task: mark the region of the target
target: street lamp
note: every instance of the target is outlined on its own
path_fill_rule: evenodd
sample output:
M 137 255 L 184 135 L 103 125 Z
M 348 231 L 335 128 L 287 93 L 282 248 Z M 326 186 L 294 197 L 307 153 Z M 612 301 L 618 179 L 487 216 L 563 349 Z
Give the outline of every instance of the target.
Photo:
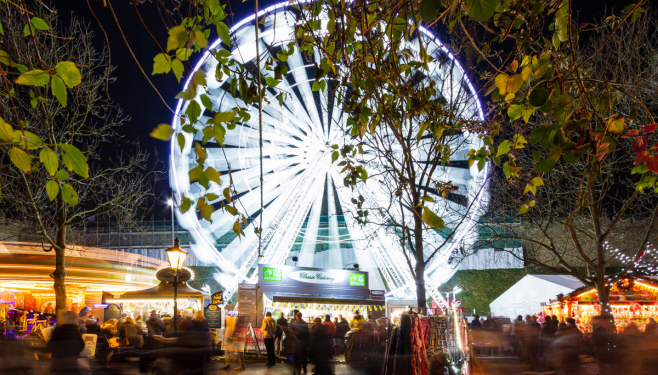
M 347 269 L 349 265 L 350 266 L 354 266 L 349 268 L 354 268 L 358 270 L 359 268 L 359 264 L 357 263 L 347 263 L 349 264 L 345 264 L 343 269 Z
M 174 272 L 174 280 L 173 284 L 174 290 L 174 333 L 177 333 L 177 315 L 178 311 L 177 306 L 178 273 L 182 269 L 187 253 L 181 250 L 179 246 L 179 240 L 176 238 L 174 241 L 174 246 L 170 248 L 165 250 L 166 252 L 170 267 Z

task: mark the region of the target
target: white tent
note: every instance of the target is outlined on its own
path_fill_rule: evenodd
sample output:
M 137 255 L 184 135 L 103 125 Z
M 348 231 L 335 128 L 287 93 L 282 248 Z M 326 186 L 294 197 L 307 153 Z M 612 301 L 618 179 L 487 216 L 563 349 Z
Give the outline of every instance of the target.
M 567 294 L 585 285 L 573 276 L 557 275 L 527 275 L 519 281 L 492 302 L 490 304 L 491 316 L 513 318 L 519 315 L 533 314 L 538 313 L 542 310 L 541 303 L 546 302 L 550 299 L 555 299 L 558 294 Z

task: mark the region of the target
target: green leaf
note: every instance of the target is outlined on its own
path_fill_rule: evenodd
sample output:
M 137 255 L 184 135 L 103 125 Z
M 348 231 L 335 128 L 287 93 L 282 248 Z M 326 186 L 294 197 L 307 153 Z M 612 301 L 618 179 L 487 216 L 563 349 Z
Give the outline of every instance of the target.
M 231 46 L 231 42 L 229 30 L 228 26 L 225 23 L 221 22 L 217 22 L 217 33 L 220 37 L 222 41 L 225 45 L 229 47 Z
M 499 156 L 497 157 L 507 154 L 511 149 L 511 141 L 509 140 L 505 140 L 499 145 L 498 150 L 496 156 Z
M 4 35 L 4 30 L 1 23 L 0 24 L 0 35 Z
M 206 200 L 209 202 L 217 200 L 220 197 L 216 194 L 212 193 L 209 193 L 205 195 Z
M 423 0 L 420 5 L 420 14 L 422 19 L 425 23 L 429 23 L 434 20 L 437 16 L 438 11 L 440 3 L 440 0 Z
M 168 38 L 167 43 L 167 52 L 178 49 L 178 48 L 185 47 L 188 37 L 188 33 L 186 29 L 180 26 L 175 26 L 170 29 Z
M 226 112 L 220 112 L 215 115 L 214 119 L 215 123 L 227 122 L 232 121 L 235 117 L 235 112 L 233 111 L 230 111 Z
M 216 140 L 218 144 L 222 147 L 224 147 L 224 142 L 225 138 L 226 130 L 222 124 L 215 124 L 213 127 L 215 140 Z
M 57 154 L 52 150 L 48 146 L 41 149 L 39 156 L 39 159 L 44 166 L 48 172 L 50 176 L 54 176 L 57 171 L 58 166 L 59 162 L 58 161 Z
M 77 86 L 81 81 L 81 76 L 80 72 L 73 62 L 68 61 L 59 62 L 56 66 L 56 70 L 58 74 L 65 84 L 70 88 Z
M 14 131 L 11 125 L 7 123 L 0 117 L 0 140 L 8 142 L 13 142 L 15 135 Z
M 542 106 L 548 101 L 549 97 L 549 92 L 545 89 L 540 87 L 536 87 L 530 94 L 528 98 L 530 104 L 536 107 L 540 107 Z
M 55 175 L 56 178 L 61 181 L 65 181 L 68 180 L 68 173 L 64 170 L 63 169 L 58 171 L 57 172 Z
M 518 212 L 517 211 L 517 215 L 521 215 L 525 213 L 529 210 L 529 206 L 525 204 L 523 204 L 520 208 Z
M 170 56 L 164 53 L 160 53 L 155 56 L 153 60 L 154 61 L 152 75 L 164 73 L 169 73 L 172 67 L 172 60 Z
M 223 208 L 233 216 L 236 216 L 238 213 L 237 209 L 229 205 L 223 205 Z
M 171 137 L 174 132 L 174 130 L 171 125 L 164 123 L 160 123 L 150 134 L 150 136 L 157 139 L 165 141 L 170 141 Z
M 179 82 L 180 82 L 182 75 L 184 71 L 184 66 L 180 60 L 178 59 L 174 59 L 171 63 L 171 67 L 178 81 Z
M 444 224 L 444 221 L 429 209 L 428 207 L 424 206 L 423 209 L 422 218 L 425 223 L 430 226 L 437 229 L 442 229 L 446 228 Z
M 336 161 L 337 160 L 339 156 L 339 152 L 337 151 L 333 151 L 332 154 L 332 163 Z
M 35 69 L 22 74 L 15 80 L 15 83 L 23 85 L 40 86 L 45 86 L 50 80 L 50 75 L 43 71 L 38 69 Z
M 537 188 L 536 186 L 531 184 L 527 184 L 526 186 L 523 194 L 526 194 L 528 192 L 532 192 L 533 195 L 536 195 Z
M 421 200 L 429 202 L 435 203 L 435 200 L 431 197 L 426 195 L 421 198 Z
M 58 144 L 58 146 L 63 152 L 62 158 L 64 163 L 69 171 L 73 171 L 79 175 L 84 178 L 89 178 L 88 170 L 87 159 L 85 155 L 76 147 L 70 144 Z
M 190 48 L 180 48 L 176 50 L 176 58 L 177 58 L 182 61 L 185 61 L 189 59 L 194 50 Z
M 523 114 L 524 106 L 522 105 L 511 105 L 509 108 L 507 113 L 510 118 L 511 121 L 514 121 L 520 118 Z
M 266 83 L 271 87 L 275 87 L 282 81 L 274 79 L 273 77 L 267 77 L 266 79 Z
M 33 26 L 37 29 L 42 31 L 49 30 L 50 28 L 48 24 L 42 19 L 38 17 L 32 17 L 31 20 Z
M 203 105 L 206 109 L 212 112 L 213 111 L 213 107 L 212 103 L 210 99 L 206 94 L 203 94 L 199 96 Z
M 239 220 L 238 220 L 234 223 L 233 228 L 233 230 L 235 234 L 239 237 L 244 234 L 242 227 Z
M 57 195 L 59 191 L 59 185 L 56 181 L 51 179 L 47 182 L 45 187 L 46 189 L 47 195 L 50 201 L 54 201 L 53 200 Z
M 62 197 L 65 203 L 69 204 L 72 208 L 78 204 L 78 200 L 79 198 L 77 193 L 73 188 L 71 185 L 65 183 L 63 184 L 62 185 Z
M 192 202 L 191 200 L 184 195 L 182 197 L 182 202 L 179 207 L 181 211 L 183 214 L 187 212 L 191 208 Z
M 228 187 L 223 190 L 224 199 L 225 197 L 226 201 L 230 203 L 232 201 L 230 191 L 230 190 Z
M 14 136 L 13 143 L 17 144 L 19 147 L 23 148 L 32 149 L 36 149 L 44 145 L 42 141 L 36 134 L 28 131 L 15 131 Z
M 177 142 L 179 146 L 181 151 L 182 151 L 185 145 L 185 135 L 184 137 L 183 133 L 178 133 L 177 136 Z
M 543 161 L 535 166 L 534 168 L 535 172 L 540 173 L 542 172 L 547 173 L 551 171 L 554 168 L 555 164 L 555 160 L 551 158 L 548 158 Z
M 52 80 L 51 85 L 52 93 L 57 99 L 64 108 L 67 106 L 67 93 L 65 85 L 61 78 L 57 76 L 52 76 Z
M 207 4 L 208 4 L 210 11 L 214 16 L 220 12 L 223 12 L 223 10 L 219 2 L 219 0 L 209 0 Z
M 466 8 L 471 18 L 475 21 L 480 22 L 484 22 L 489 20 L 493 16 L 495 9 L 501 1 L 499 0 L 466 0 Z
M 18 168 L 24 172 L 29 173 L 31 172 L 31 158 L 27 153 L 16 147 L 12 147 L 10 151 L 10 159 L 12 163 Z
M 221 185 L 220 174 L 220 172 L 216 171 L 213 167 L 208 167 L 203 173 L 205 177 L 206 177 L 208 181 L 212 181 L 216 183 L 217 185 Z
M 196 100 L 192 100 L 187 107 L 185 112 L 189 119 L 190 123 L 190 124 L 194 125 L 197 121 L 201 114 L 201 108 L 199 104 Z
M 208 48 L 208 43 L 203 31 L 199 30 L 195 30 L 194 32 L 195 42 L 202 48 Z

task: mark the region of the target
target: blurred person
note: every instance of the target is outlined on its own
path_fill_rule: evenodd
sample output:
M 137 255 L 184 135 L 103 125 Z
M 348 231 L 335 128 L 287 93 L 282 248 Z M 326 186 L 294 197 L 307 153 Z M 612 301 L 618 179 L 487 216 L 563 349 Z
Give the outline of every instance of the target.
M 483 327 L 481 321 L 480 323 L 480 319 L 479 315 L 475 315 L 473 321 L 472 319 L 471 326 L 474 327 Z
M 142 348 L 142 335 L 133 318 L 131 316 L 126 317 L 124 322 L 121 326 L 119 330 L 119 335 L 121 338 L 120 346 L 128 346 L 138 348 Z
M 52 355 L 52 366 L 54 375 L 60 375 L 81 374 L 81 370 L 78 363 L 79 354 L 84 349 L 85 345 L 79 328 L 78 317 L 73 311 L 67 311 L 64 315 L 64 319 L 63 324 L 57 325 L 48 344 L 48 348 Z
M 122 313 L 120 318 L 117 323 L 116 328 L 117 326 L 117 331 L 119 334 L 120 336 L 121 332 L 121 328 L 129 314 L 124 312 L 125 313 Z
M 118 321 L 115 319 L 109 319 L 106 323 L 101 326 L 102 338 L 103 343 L 100 347 L 99 355 L 103 358 L 105 358 L 105 366 L 108 367 L 112 356 L 119 346 L 119 342 L 117 336 L 117 330 L 116 326 Z
M 265 347 L 266 347 L 268 362 L 266 366 L 269 368 L 275 365 L 275 351 L 274 344 L 276 332 L 276 323 L 272 317 L 272 312 L 267 312 L 265 317 L 262 322 L 261 329 L 263 334 Z
M 310 336 L 308 325 L 306 322 L 302 320 L 302 313 L 298 311 L 291 323 L 291 327 L 296 339 L 296 343 L 293 356 L 293 362 L 295 374 L 299 374 L 303 371 L 305 375 L 307 372 L 307 363 L 308 347 Z
M 611 375 L 616 374 L 615 368 L 618 361 L 618 356 L 616 328 L 615 327 L 610 316 L 606 315 L 599 315 L 601 316 L 596 316 L 592 319 L 593 325 L 593 331 L 591 337 L 594 349 L 595 357 L 599 367 L 599 375 Z
M 366 320 L 360 314 L 359 310 L 355 310 L 354 316 L 350 322 L 350 327 L 352 331 L 359 331 L 364 328 L 363 322 Z
M 521 349 L 521 342 L 523 341 L 523 337 L 525 330 L 525 325 L 523 321 L 523 317 L 519 314 L 513 322 L 513 332 L 510 338 L 510 345 L 514 354 L 520 357 L 522 356 Z
M 316 372 L 318 375 L 327 373 L 327 369 L 331 356 L 331 340 L 327 333 L 327 328 L 322 322 L 321 318 L 315 318 L 314 323 L 310 330 L 309 344 L 308 349 L 308 355 L 311 361 L 315 365 L 312 371 Z
M 343 314 L 339 314 L 338 316 L 340 323 L 347 324 L 348 324 L 348 321 L 341 315 Z
M 630 374 L 639 374 L 642 367 L 643 355 L 643 350 L 644 343 L 643 336 L 634 322 L 630 322 L 622 331 L 619 336 L 618 348 L 621 360 L 620 363 L 621 367 Z
M 134 320 L 136 325 L 140 331 L 141 332 L 143 332 L 145 328 L 145 325 L 142 319 L 142 316 L 138 314 L 135 318 Z
M 85 322 L 86 333 L 89 334 L 97 334 L 100 329 L 98 322 L 95 320 L 93 316 L 88 317 Z
M 556 330 L 559 323 L 560 323 L 558 317 L 556 315 L 552 315 L 551 317 L 551 321 L 554 326 L 556 326 Z
M 275 353 L 278 357 L 281 353 L 283 345 L 283 335 L 284 331 L 288 326 L 288 322 L 285 317 L 283 312 L 280 312 L 280 318 L 276 320 L 275 341 Z
M 220 370 L 230 370 L 230 352 L 233 352 L 237 357 L 240 365 L 234 370 L 239 371 L 245 371 L 244 362 L 244 342 L 241 342 L 239 337 L 235 332 L 237 324 L 238 316 L 226 316 L 224 333 L 222 341 L 221 348 L 225 353 L 225 365 Z
M 539 340 L 540 326 L 532 316 L 526 315 L 525 319 L 526 323 L 524 330 L 523 337 L 521 341 L 522 355 L 523 362 L 525 363 L 529 370 L 535 370 L 538 363 Z
M 656 326 L 657 324 L 654 318 L 649 318 L 649 320 L 645 327 L 644 333 L 647 335 L 655 335 L 656 333 Z
M 546 316 L 544 323 L 540 331 L 540 354 L 542 355 L 544 362 L 549 369 L 553 369 L 553 360 L 552 352 L 553 346 L 558 328 L 553 324 L 551 316 Z
M 388 335 L 388 331 L 385 318 L 380 318 L 376 320 L 377 324 L 374 331 L 375 351 L 377 360 L 383 363 L 387 346 Z
M 203 313 L 203 311 L 199 310 L 195 313 L 194 319 L 193 317 L 192 322 L 194 331 L 203 333 L 207 333 L 210 331 L 208 322 Z
M 147 335 L 147 347 L 152 348 L 153 344 L 153 336 L 162 336 L 163 332 L 164 324 L 162 320 L 158 316 L 156 311 L 152 310 L 149 317 L 146 321 Z
M 342 318 L 342 315 L 338 315 L 340 316 L 335 319 L 336 330 L 332 336 L 334 348 L 334 355 L 341 355 L 341 348 L 345 341 L 345 335 L 349 330 L 349 326 L 346 320 Z
M 561 366 L 565 375 L 576 375 L 580 374 L 580 362 L 579 358 L 581 343 L 583 335 L 576 325 L 575 319 L 571 318 L 566 318 L 566 327 L 556 337 L 556 346 L 558 346 L 561 353 Z

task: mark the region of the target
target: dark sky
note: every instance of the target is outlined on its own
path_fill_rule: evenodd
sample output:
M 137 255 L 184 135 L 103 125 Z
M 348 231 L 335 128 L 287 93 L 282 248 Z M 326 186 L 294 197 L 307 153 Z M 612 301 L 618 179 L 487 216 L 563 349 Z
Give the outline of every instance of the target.
M 152 153 L 156 151 L 163 163 L 162 167 L 168 166 L 168 144 L 154 139 L 149 136 L 150 131 L 159 123 L 171 123 L 172 114 L 163 103 L 156 92 L 152 89 L 132 58 L 108 7 L 103 7 L 101 0 L 88 0 L 97 18 L 108 36 L 111 53 L 111 63 L 117 68 L 113 75 L 118 79 L 110 87 L 110 96 L 120 104 L 124 110 L 132 119 L 123 129 L 126 135 L 133 139 L 139 138 L 142 148 Z M 145 72 L 171 108 L 175 108 L 176 102 L 174 98 L 182 86 L 172 74 L 151 76 L 152 58 L 161 51 L 140 20 L 134 6 L 130 4 L 130 0 L 113 0 L 112 5 L 129 44 Z M 92 15 L 86 0 L 53 0 L 52 4 L 59 11 L 62 22 L 66 24 L 70 14 L 84 19 L 95 32 L 95 41 L 100 48 L 106 44 L 101 28 Z M 580 9 L 580 20 L 602 16 L 606 7 L 618 10 L 635 1 L 623 0 L 574 0 L 574 9 Z M 162 46 L 166 45 L 167 30 L 154 4 L 148 1 L 136 6 L 146 26 Z M 165 203 L 170 194 L 168 180 L 164 179 L 156 186 L 156 195 L 161 197 L 156 203 L 154 211 L 155 218 L 167 218 L 169 212 Z M 239 1 L 230 2 L 233 18 L 229 17 L 229 26 L 252 14 L 254 9 L 254 0 Z M 280 1 L 271 0 L 259 0 L 261 10 Z M 213 34 L 211 41 L 217 39 Z

